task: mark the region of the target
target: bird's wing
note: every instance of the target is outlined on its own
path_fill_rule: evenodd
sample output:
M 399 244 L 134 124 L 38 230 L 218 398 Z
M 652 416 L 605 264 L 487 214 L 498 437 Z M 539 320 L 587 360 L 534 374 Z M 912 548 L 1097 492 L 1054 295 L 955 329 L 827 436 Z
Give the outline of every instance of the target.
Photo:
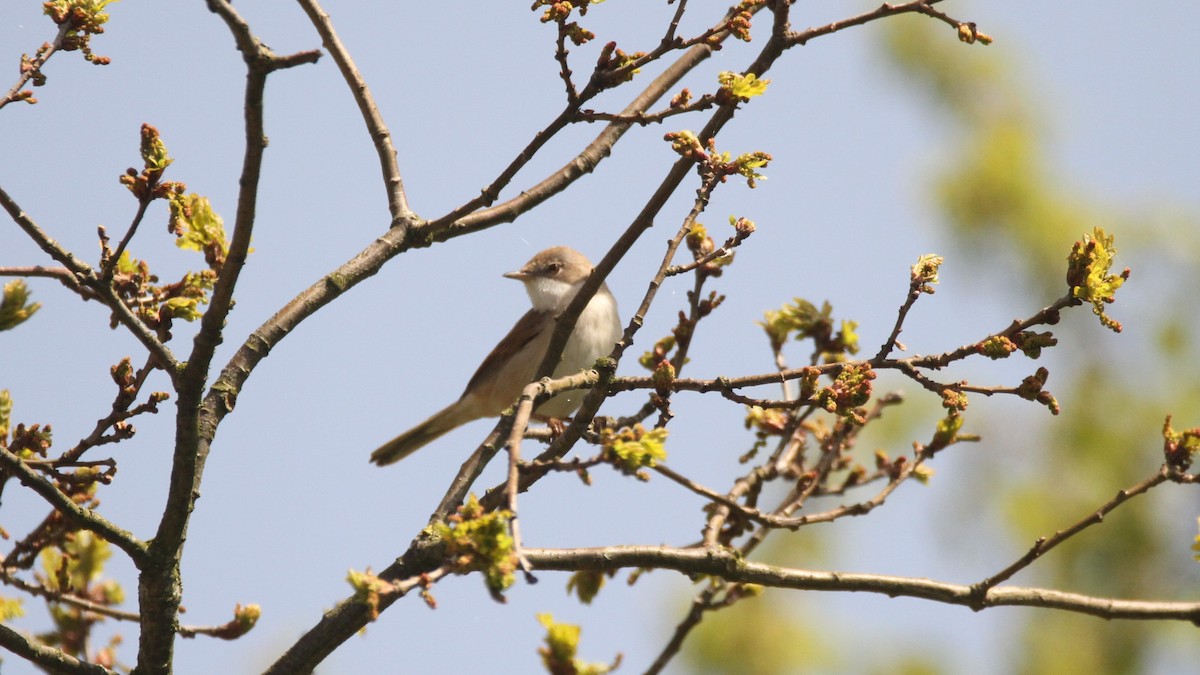
M 464 397 L 479 386 L 487 373 L 495 373 L 504 366 L 507 360 L 537 338 L 545 331 L 547 313 L 531 309 L 519 319 L 513 327 L 488 355 L 470 379 L 463 393 Z M 540 361 L 542 354 L 535 356 Z M 516 384 L 523 387 L 524 382 Z

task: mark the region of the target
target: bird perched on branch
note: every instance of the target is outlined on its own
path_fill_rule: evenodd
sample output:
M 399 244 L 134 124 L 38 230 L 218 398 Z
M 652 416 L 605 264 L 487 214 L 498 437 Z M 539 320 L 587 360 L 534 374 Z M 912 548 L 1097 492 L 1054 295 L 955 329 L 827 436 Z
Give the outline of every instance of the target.
M 459 399 L 421 423 L 381 446 L 371 454 L 370 461 L 381 466 L 396 462 L 459 426 L 481 418 L 498 416 L 515 402 L 525 386 L 531 382 L 546 352 L 559 314 L 563 312 L 592 272 L 593 266 L 585 256 L 569 247 L 560 246 L 547 249 L 537 254 L 519 270 L 503 275 L 524 284 L 533 306 L 513 327 L 484 360 L 471 378 Z M 599 358 L 609 353 L 622 331 L 615 298 L 603 283 L 581 313 L 562 353 L 561 359 L 553 373 L 554 377 L 569 375 L 589 367 Z M 539 405 L 535 412 L 539 417 L 557 419 L 567 417 L 579 407 L 585 392 L 574 390 L 558 394 Z

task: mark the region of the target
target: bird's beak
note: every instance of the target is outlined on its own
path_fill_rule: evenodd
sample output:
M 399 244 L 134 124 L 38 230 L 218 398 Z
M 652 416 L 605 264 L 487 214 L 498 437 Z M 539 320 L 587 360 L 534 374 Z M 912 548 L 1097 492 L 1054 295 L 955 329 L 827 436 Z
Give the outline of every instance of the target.
M 524 282 L 532 277 L 530 273 L 524 270 L 515 271 L 504 273 L 502 276 L 506 278 Z

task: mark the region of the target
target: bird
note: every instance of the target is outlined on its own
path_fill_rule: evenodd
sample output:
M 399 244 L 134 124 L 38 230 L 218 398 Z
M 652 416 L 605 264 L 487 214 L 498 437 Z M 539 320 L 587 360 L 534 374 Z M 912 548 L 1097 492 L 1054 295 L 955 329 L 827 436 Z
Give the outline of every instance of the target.
M 460 398 L 419 424 L 389 441 L 371 453 L 370 461 L 380 467 L 395 463 L 459 426 L 478 419 L 498 416 L 515 402 L 525 386 L 532 381 L 547 349 L 559 315 L 565 310 L 594 269 L 587 257 L 572 248 L 558 245 L 539 252 L 517 271 L 505 273 L 504 277 L 522 282 L 533 306 L 524 314 L 486 357 L 468 382 Z M 622 334 L 622 327 L 615 299 L 606 284 L 602 284 L 580 314 L 552 377 L 569 375 L 589 367 L 599 358 L 608 354 Z M 539 405 L 535 412 L 540 419 L 562 419 L 573 413 L 581 404 L 584 391 L 570 390 L 559 394 Z

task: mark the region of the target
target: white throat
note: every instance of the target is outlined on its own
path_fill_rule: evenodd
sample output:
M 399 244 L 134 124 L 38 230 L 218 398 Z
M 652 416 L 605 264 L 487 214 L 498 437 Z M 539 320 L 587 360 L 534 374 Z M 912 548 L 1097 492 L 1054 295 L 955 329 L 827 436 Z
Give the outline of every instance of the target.
M 541 278 L 536 278 L 525 281 L 525 287 L 534 309 L 540 312 L 552 312 L 556 314 L 564 310 L 576 294 L 583 282 L 581 281 L 577 284 L 569 284 L 557 279 Z

